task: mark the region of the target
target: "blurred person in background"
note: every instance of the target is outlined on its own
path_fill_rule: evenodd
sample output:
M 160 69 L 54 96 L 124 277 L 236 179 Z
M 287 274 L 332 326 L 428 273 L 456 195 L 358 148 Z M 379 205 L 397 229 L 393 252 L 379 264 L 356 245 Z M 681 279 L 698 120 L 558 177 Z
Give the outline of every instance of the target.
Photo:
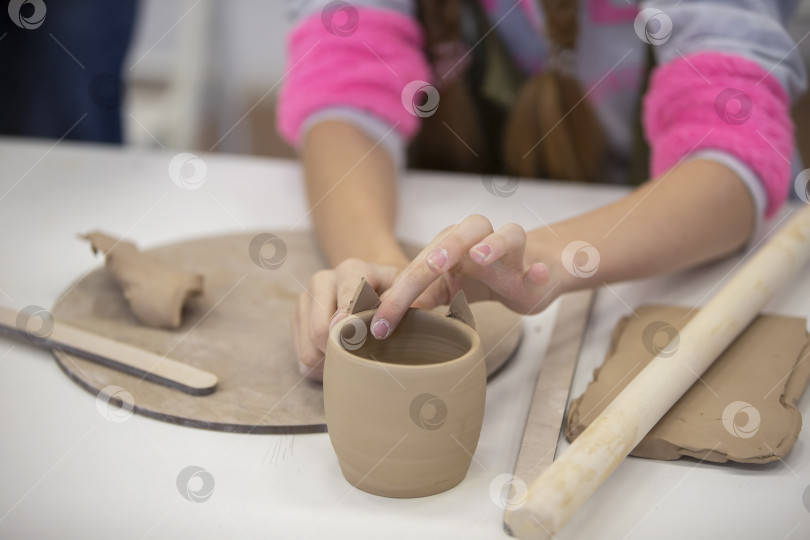
M 122 143 L 121 109 L 127 91 L 122 76 L 122 67 L 132 36 L 136 12 L 137 0 L 72 0 L 68 1 L 8 0 L 7 13 L 0 13 L 0 129 L 0 135 L 8 135 L 114 143 Z
M 563 292 L 684 269 L 729 255 L 747 244 L 762 219 L 775 215 L 787 197 L 797 167 L 790 105 L 807 88 L 804 64 L 784 25 L 797 6 L 796 0 L 650 0 L 635 4 L 608 0 L 358 0 L 354 1 L 290 0 L 294 26 L 288 41 L 288 69 L 278 108 L 279 130 L 300 152 L 316 236 L 332 269 L 316 273 L 300 299 L 291 325 L 302 373 L 320 378 L 329 328 L 347 315 L 350 298 L 361 276 L 384 298 L 371 324 L 371 334 L 382 340 L 391 333 L 409 306 L 431 307 L 448 301 L 461 288 L 470 301 L 494 299 L 521 313 L 538 313 Z M 395 237 L 398 177 L 405 162 L 418 167 L 486 174 L 637 185 L 621 200 L 549 227 L 527 231 L 513 223 L 496 230 L 485 216 L 471 216 L 443 231 L 413 262 L 406 257 Z M 578 241 L 600 257 L 596 270 L 576 276 L 565 269 L 566 251 Z

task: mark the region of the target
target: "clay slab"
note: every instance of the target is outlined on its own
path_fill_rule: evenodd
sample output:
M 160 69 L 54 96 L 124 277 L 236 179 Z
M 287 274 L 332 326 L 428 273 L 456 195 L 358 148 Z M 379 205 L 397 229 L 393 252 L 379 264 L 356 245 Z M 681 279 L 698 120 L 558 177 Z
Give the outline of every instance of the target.
M 771 315 L 760 315 L 667 413 L 630 454 L 635 456 L 674 461 L 684 455 L 715 462 L 765 463 L 784 457 L 796 442 L 802 423 L 796 404 L 810 380 L 810 346 L 805 319 Z M 643 306 L 636 310 L 637 317 L 626 317 L 618 323 L 604 364 L 594 372 L 594 380 L 583 395 L 571 402 L 565 433 L 571 441 L 584 430 L 625 386 L 653 357 L 656 350 L 667 354 L 667 342 L 693 315 L 686 308 L 667 306 Z

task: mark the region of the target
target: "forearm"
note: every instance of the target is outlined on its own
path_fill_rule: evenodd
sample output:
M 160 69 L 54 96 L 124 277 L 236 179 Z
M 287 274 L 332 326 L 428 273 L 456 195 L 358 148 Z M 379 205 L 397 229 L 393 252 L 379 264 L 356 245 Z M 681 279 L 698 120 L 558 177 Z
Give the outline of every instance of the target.
M 395 164 L 386 150 L 354 126 L 342 121 L 324 121 L 312 127 L 307 135 L 302 156 L 306 188 L 317 239 L 330 267 L 348 258 L 358 258 L 369 262 L 404 266 L 408 261 L 398 244 L 394 235 L 397 201 Z
M 619 201 L 569 220 L 530 232 L 527 247 L 527 262 L 547 262 L 552 279 L 561 281 L 564 290 L 572 290 L 681 270 L 728 254 L 740 248 L 751 235 L 755 222 L 755 207 L 748 188 L 731 170 L 722 165 L 707 160 L 692 160 L 677 166 L 662 178 L 650 181 Z M 562 250 L 572 241 L 584 241 L 595 247 L 599 255 L 598 270 L 586 277 L 572 275 L 562 262 Z

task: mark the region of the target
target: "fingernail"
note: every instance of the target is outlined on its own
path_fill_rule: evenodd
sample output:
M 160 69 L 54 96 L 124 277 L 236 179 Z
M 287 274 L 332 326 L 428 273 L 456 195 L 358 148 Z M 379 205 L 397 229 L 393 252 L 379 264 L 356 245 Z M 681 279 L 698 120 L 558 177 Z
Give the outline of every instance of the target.
M 387 338 L 391 330 L 390 324 L 387 320 L 383 318 L 379 318 L 372 324 L 371 329 L 372 333 L 376 339 L 383 339 Z
M 299 366 L 299 371 L 301 375 L 307 375 L 310 370 L 310 367 L 300 362 L 299 361 L 298 368 Z
M 339 309 L 333 316 L 330 321 L 329 327 L 330 331 L 343 317 L 342 318 L 343 312 Z
M 492 252 L 491 247 L 486 244 L 481 243 L 477 245 L 472 248 L 472 252 L 476 254 L 480 260 L 480 262 L 487 262 L 491 256 Z
M 434 250 L 428 254 L 427 259 L 427 263 L 429 267 L 433 270 L 437 272 L 442 272 L 447 262 L 447 249 L 441 249 L 439 250 Z

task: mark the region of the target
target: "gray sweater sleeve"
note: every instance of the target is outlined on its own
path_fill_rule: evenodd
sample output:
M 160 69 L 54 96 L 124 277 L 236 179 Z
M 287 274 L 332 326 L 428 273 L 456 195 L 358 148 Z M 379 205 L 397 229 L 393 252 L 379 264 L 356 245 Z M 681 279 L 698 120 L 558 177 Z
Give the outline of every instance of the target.
M 786 29 L 785 23 L 796 8 L 797 0 L 646 0 L 639 3 L 641 9 L 652 8 L 662 11 L 671 21 L 671 35 L 653 48 L 658 65 L 662 65 L 678 58 L 705 51 L 735 54 L 757 63 L 780 83 L 792 101 L 807 89 L 807 77 L 803 62 L 795 44 Z M 690 158 L 708 159 L 726 165 L 738 175 L 749 190 L 757 210 L 757 229 L 759 227 L 766 203 L 766 194 L 757 176 L 750 167 L 729 153 L 717 150 L 705 150 L 694 153 Z M 794 174 L 801 169 L 801 163 L 796 154 L 792 166 Z
M 286 0 L 287 14 L 291 21 L 295 24 L 317 12 L 321 12 L 330 4 L 335 5 L 341 3 L 334 0 Z M 415 16 L 415 5 L 414 0 L 353 0 L 345 3 L 352 7 L 368 7 L 393 10 L 408 15 Z
M 657 62 L 661 65 L 680 57 L 703 51 L 708 51 L 736 54 L 756 62 L 779 81 L 793 100 L 806 89 L 807 80 L 803 62 L 795 44 L 785 28 L 785 23 L 797 5 L 797 0 L 645 0 L 639 3 L 641 8 L 655 8 L 666 14 L 672 22 L 672 33 L 668 40 L 654 47 Z

